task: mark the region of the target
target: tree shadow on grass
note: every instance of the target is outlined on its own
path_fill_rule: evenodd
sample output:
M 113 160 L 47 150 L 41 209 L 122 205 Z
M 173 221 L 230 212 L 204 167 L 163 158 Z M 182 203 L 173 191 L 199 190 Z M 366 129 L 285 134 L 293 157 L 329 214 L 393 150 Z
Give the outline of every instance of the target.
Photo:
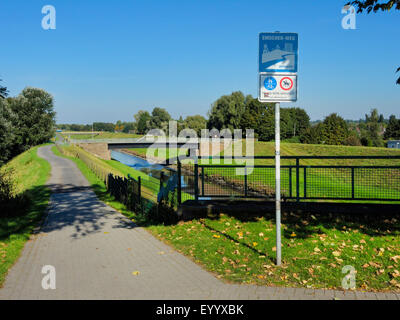
M 50 189 L 45 186 L 37 186 L 26 191 L 21 195 L 15 198 L 9 200 L 5 203 L 0 204 L 0 241 L 8 239 L 10 236 L 27 235 L 33 231 L 40 221 L 46 211 L 51 193 Z
M 209 230 L 215 232 L 224 237 L 236 243 L 249 249 L 260 256 L 264 256 L 272 262 L 275 263 L 276 261 L 277 260 L 269 255 L 269 254 L 256 249 L 245 242 L 239 240 L 208 225 L 203 223 L 203 226 Z

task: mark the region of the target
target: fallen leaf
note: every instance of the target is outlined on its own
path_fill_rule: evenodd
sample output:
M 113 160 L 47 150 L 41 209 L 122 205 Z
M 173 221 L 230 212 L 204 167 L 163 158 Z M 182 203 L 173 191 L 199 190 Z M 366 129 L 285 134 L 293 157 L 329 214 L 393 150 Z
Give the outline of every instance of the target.
M 400 277 L 400 272 L 398 270 L 394 270 L 390 275 L 394 278 Z
M 335 259 L 338 263 L 342 263 L 344 261 L 342 259 L 335 257 Z
M 400 255 L 396 255 L 398 256 L 394 256 L 389 259 L 392 260 L 396 263 L 398 263 L 397 259 L 398 261 L 400 259 Z
M 334 251 L 332 252 L 333 256 L 338 257 L 341 255 L 341 252 L 337 251 Z
M 131 273 L 133 274 L 131 275 L 137 276 L 141 273 L 139 271 L 135 271 Z

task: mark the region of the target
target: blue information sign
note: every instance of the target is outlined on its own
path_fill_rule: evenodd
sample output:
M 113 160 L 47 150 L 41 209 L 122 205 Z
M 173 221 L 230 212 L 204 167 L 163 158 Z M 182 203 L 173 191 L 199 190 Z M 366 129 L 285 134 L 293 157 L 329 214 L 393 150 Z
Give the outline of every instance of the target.
M 270 91 L 275 89 L 277 85 L 277 82 L 275 78 L 271 76 L 267 77 L 266 77 L 264 81 L 264 86 L 266 89 Z
M 277 72 L 297 73 L 298 69 L 298 33 L 259 33 L 259 73 Z

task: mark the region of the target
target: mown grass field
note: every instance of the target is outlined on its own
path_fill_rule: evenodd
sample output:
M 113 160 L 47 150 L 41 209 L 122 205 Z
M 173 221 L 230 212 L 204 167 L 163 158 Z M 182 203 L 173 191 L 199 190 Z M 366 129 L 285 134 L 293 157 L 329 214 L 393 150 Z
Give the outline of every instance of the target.
M 400 166 L 400 159 L 305 159 L 300 161 L 299 182 L 300 197 L 335 198 L 352 198 L 352 186 L 351 182 L 352 170 L 348 168 L 311 168 L 310 166 Z M 354 192 L 355 198 L 366 199 L 399 199 L 400 193 L 400 169 L 380 169 L 358 168 L 354 170 L 355 180 L 355 188 Z M 310 145 L 282 143 L 281 156 L 400 156 L 400 150 L 380 148 L 336 146 L 318 145 Z M 259 190 L 267 189 L 273 191 L 275 186 L 275 169 L 271 168 L 254 168 L 246 178 L 249 186 Z M 296 168 L 281 168 L 282 193 L 284 197 L 296 197 Z M 223 176 L 229 181 L 243 184 L 245 179 L 244 175 L 238 175 L 236 169 L 230 168 L 205 168 L 205 174 L 209 176 Z M 274 142 L 256 142 L 254 146 L 254 156 L 274 156 Z M 255 159 L 253 165 L 274 166 L 274 159 Z M 294 166 L 296 162 L 290 159 L 282 159 L 282 166 Z M 252 162 L 236 162 L 232 163 L 252 165 Z M 304 174 L 307 169 L 307 183 L 305 188 Z M 211 161 L 203 160 L 201 164 L 209 164 Z M 218 164 L 232 164 L 223 160 Z M 245 143 L 242 147 L 245 155 Z
M 42 217 L 47 207 L 50 195 L 50 190 L 44 186 L 51 172 L 51 167 L 47 161 L 37 156 L 37 149 L 40 147 L 35 147 L 17 156 L 0 169 L 0 170 L 10 172 L 11 178 L 13 182 L 15 196 L 22 196 L 23 202 L 10 207 L 8 209 L 2 208 L 0 212 L 0 286 L 1 286 L 9 269 L 15 262 L 19 256 L 23 247 L 30 236 L 34 228 L 38 223 Z

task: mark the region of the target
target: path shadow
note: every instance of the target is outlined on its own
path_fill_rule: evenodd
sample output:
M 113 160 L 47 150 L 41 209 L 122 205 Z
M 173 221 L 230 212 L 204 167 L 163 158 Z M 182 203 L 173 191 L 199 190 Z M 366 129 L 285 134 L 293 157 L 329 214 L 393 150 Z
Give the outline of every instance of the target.
M 42 228 L 42 232 L 47 233 L 65 228 L 73 228 L 71 232 L 71 237 L 75 239 L 81 238 L 92 234 L 101 232 L 104 226 L 108 223 L 112 229 L 122 228 L 126 229 L 128 228 L 132 229 L 137 227 L 133 222 L 99 200 L 91 187 L 85 187 L 70 185 L 59 185 L 53 184 L 48 186 L 52 191 L 49 213 Z

